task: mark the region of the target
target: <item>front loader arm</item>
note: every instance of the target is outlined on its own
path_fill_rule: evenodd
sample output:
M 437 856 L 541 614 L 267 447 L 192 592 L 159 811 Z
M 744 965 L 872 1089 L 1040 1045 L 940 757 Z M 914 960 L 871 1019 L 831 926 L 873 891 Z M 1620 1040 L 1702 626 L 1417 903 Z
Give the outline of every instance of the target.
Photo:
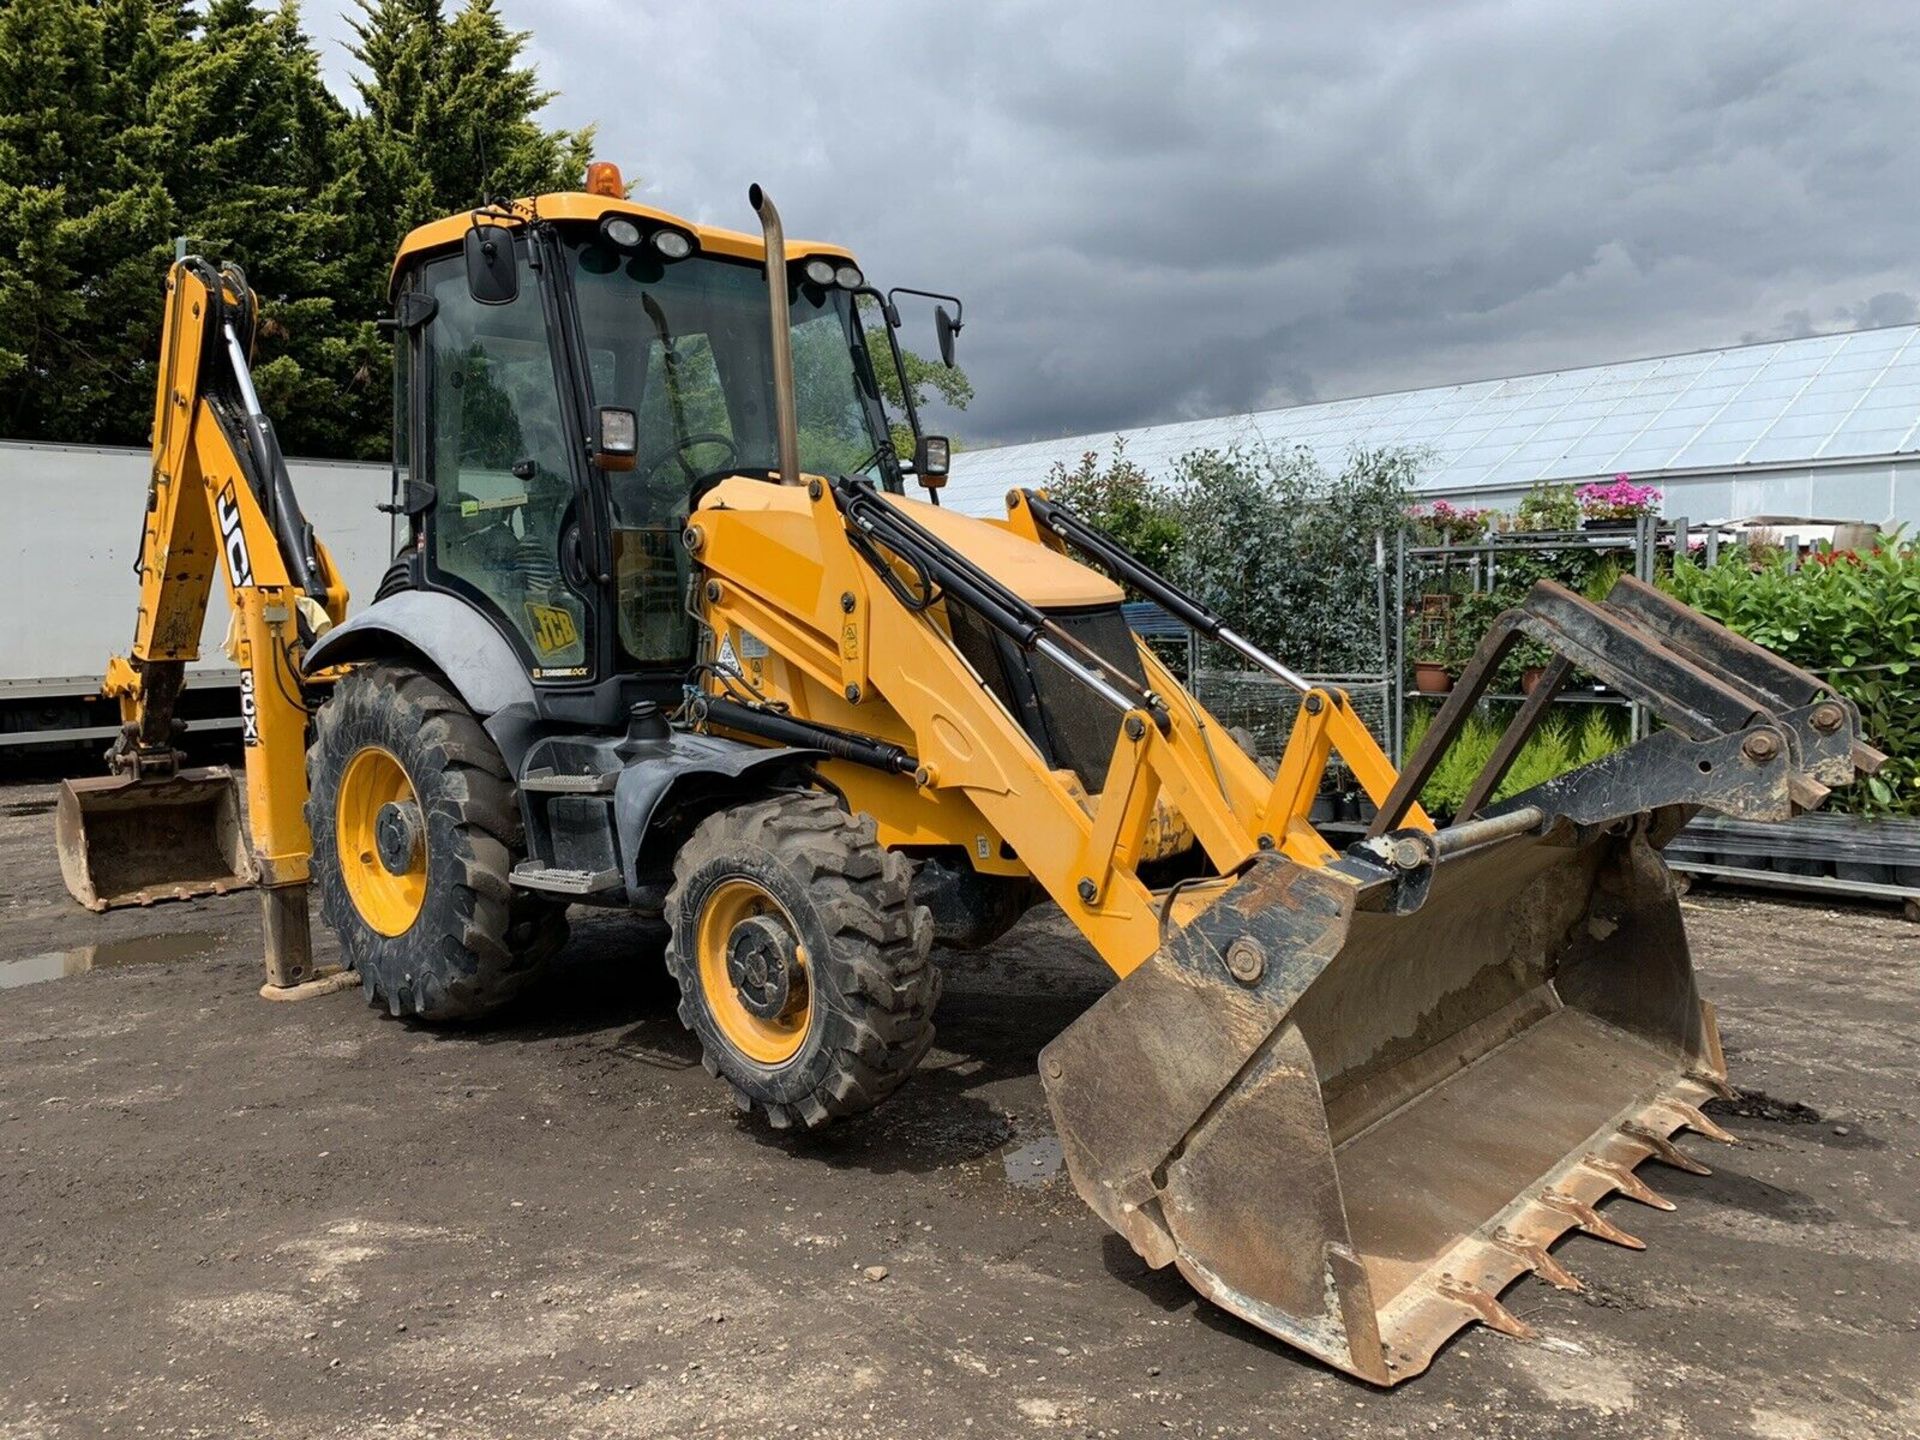
M 134 785 L 162 786 L 180 770 L 174 709 L 188 663 L 194 660 L 217 572 L 237 621 L 229 650 L 241 674 L 241 713 L 254 861 L 264 896 L 269 980 L 273 985 L 293 985 L 311 976 L 305 893 L 310 840 L 304 814 L 307 708 L 300 684 L 300 654 L 317 635 L 345 616 L 348 596 L 330 557 L 302 516 L 270 424 L 261 410 L 246 359 L 256 313 L 255 299 L 239 270 L 188 257 L 169 269 L 152 436 L 152 469 L 139 559 L 140 597 L 130 655 L 111 657 L 104 689 L 119 700 L 123 730 L 108 763 Z
M 778 513 L 792 506 L 753 481 L 727 482 L 692 520 L 691 539 L 708 575 L 707 614 L 717 630 L 736 623 L 847 705 L 830 718 L 908 746 L 917 760 L 915 779 L 924 796 L 963 795 L 998 837 L 1010 837 L 1021 862 L 1120 976 L 1128 974 L 1160 946 L 1165 919 L 1188 914 L 1220 885 L 1188 887 L 1168 914 L 1137 872 L 1162 797 L 1189 826 L 1220 877 L 1231 876 L 1269 849 L 1315 865 L 1336 858 L 1304 818 L 1334 739 L 1344 753 L 1366 735 L 1338 695 L 1318 690 L 1302 711 L 1302 740 L 1272 782 L 1150 656 L 1148 689 L 1133 689 L 1052 629 L 1046 618 L 917 525 L 907 510 L 860 481 L 809 482 L 805 518 Z M 1080 677 L 1110 705 L 1114 739 L 1106 786 L 1090 804 L 1067 783 L 954 645 L 940 607 L 974 606 Z M 1368 785 L 1384 797 L 1393 775 L 1383 759 Z M 945 597 L 930 605 L 918 588 L 929 584 Z

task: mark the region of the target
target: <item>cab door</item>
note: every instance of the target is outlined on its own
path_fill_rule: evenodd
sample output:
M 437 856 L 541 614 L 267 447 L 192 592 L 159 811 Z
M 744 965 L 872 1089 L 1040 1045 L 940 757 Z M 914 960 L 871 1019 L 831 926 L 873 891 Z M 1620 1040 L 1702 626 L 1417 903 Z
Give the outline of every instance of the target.
M 435 492 L 425 523 L 425 562 L 429 583 L 459 593 L 490 614 L 521 649 L 534 680 L 576 683 L 596 678 L 593 590 L 580 520 L 586 507 L 578 444 L 568 440 L 571 424 L 538 280 L 527 265 L 524 236 L 514 240 L 521 276 L 516 297 L 504 303 L 486 304 L 472 297 L 460 255 L 430 261 L 421 271 L 420 286 L 434 301 L 431 317 L 421 329 L 423 464 Z

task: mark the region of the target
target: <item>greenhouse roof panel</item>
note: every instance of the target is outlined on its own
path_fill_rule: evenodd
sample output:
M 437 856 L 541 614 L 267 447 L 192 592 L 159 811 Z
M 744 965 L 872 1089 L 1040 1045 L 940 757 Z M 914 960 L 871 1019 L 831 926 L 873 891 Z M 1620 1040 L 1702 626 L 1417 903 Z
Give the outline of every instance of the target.
M 1130 458 L 1150 473 L 1165 473 L 1189 451 L 1263 442 L 1279 450 L 1304 445 L 1328 468 L 1338 468 L 1354 448 L 1399 445 L 1429 452 L 1420 477 L 1423 487 L 1525 484 L 1533 478 L 1567 479 L 1808 459 L 1832 460 L 1920 451 L 1920 325 L 1906 325 L 1341 400 L 1122 431 Z M 946 501 L 963 510 L 997 515 L 1008 487 L 1041 484 L 1054 463 L 1073 469 L 1087 450 L 1110 456 L 1116 435 L 1097 433 L 955 453 Z

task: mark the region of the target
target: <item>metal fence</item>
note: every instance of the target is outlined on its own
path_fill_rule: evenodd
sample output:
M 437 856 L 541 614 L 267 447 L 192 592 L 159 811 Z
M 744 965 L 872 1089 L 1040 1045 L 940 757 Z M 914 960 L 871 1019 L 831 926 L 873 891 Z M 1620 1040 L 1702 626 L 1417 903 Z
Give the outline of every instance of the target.
M 1276 758 L 1284 748 L 1298 710 L 1300 695 L 1291 686 L 1256 668 L 1225 647 L 1199 637 L 1177 618 L 1151 603 L 1132 603 L 1125 607 L 1129 625 L 1208 710 L 1227 727 L 1245 730 L 1253 739 L 1256 755 Z M 1304 676 L 1312 684 L 1347 692 L 1355 712 L 1384 748 L 1389 742 L 1395 692 L 1392 674 L 1383 668 L 1376 671 Z

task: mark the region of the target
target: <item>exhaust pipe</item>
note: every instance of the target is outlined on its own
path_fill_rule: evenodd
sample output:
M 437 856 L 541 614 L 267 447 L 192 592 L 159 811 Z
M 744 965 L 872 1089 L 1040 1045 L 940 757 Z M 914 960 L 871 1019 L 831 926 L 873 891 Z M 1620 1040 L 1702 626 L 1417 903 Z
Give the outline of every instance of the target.
M 761 222 L 765 246 L 765 263 L 769 289 L 769 318 L 772 334 L 772 380 L 774 390 L 779 472 L 783 484 L 799 484 L 800 476 L 786 260 L 783 228 L 776 206 L 757 183 L 750 186 L 748 200 Z

